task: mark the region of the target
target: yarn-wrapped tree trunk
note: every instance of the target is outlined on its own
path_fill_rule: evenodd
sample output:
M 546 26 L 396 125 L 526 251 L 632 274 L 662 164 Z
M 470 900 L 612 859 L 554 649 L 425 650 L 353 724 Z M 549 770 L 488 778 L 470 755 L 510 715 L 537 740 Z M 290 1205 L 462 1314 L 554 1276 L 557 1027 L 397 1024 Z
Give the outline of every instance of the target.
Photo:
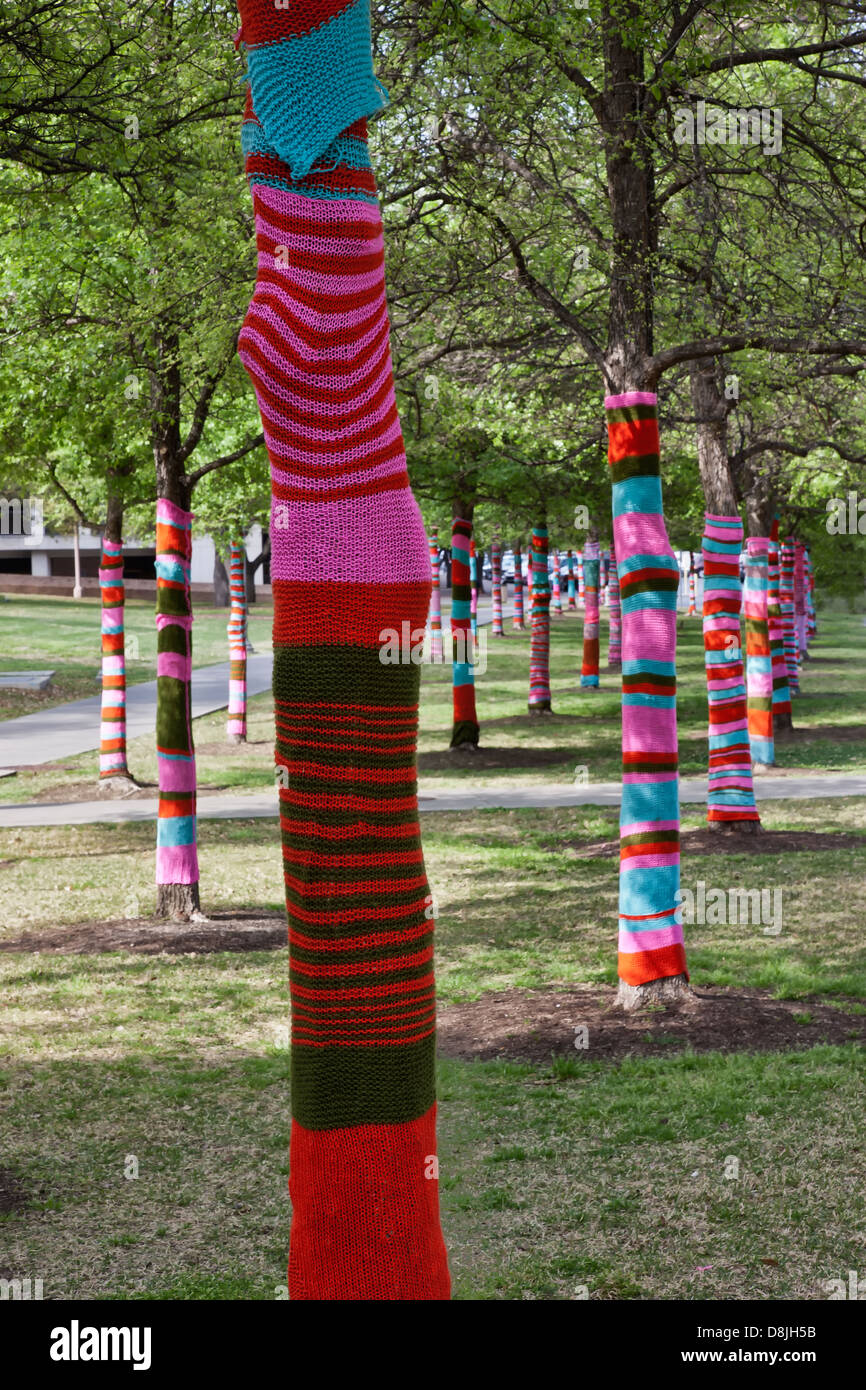
M 554 616 L 562 617 L 563 613 L 560 572 L 560 563 L 558 551 L 554 550 L 552 557 L 553 561 L 552 580 L 552 611 Z
M 577 557 L 578 595 L 578 606 L 581 608 L 585 607 L 585 589 L 583 559 L 583 552 L 578 550 Z
M 420 667 L 404 643 L 423 637 L 431 590 L 429 545 L 409 481 L 393 386 L 380 214 L 364 121 L 385 103 L 372 69 L 368 0 L 343 8 L 299 0 L 287 11 L 264 0 L 239 0 L 250 84 L 242 135 L 256 218 L 258 261 L 256 289 L 241 331 L 238 350 L 256 388 L 271 466 L 276 758 L 289 774 L 280 791 L 292 1006 L 291 1236 L 288 1281 L 290 1299 L 412 1301 L 448 1298 L 449 1277 L 439 1218 L 435 1128 L 433 908 L 423 861 L 417 807 L 416 752 Z M 381 659 L 397 633 L 400 659 Z
M 620 828 L 619 961 L 619 1002 L 627 1008 L 654 998 L 680 997 L 688 980 L 678 896 L 680 877 L 678 767 L 676 712 L 676 607 L 680 573 L 667 536 L 662 504 L 656 393 L 636 390 L 606 397 L 614 538 L 621 597 L 623 637 L 622 722 L 623 777 Z
M 513 598 L 513 629 L 519 631 L 524 630 L 525 625 L 524 606 L 523 561 L 521 546 L 518 541 L 514 550 L 514 575 Z
M 574 555 L 572 549 L 567 552 L 567 603 L 569 611 L 575 611 L 577 608 L 577 596 L 574 561 Z
M 770 540 L 765 537 L 748 537 L 744 605 L 746 633 L 748 712 L 748 723 L 752 762 L 755 767 L 771 767 L 775 762 L 772 707 L 773 701 L 772 662 L 769 638 L 767 558 Z
M 810 552 L 807 547 L 805 556 L 806 576 L 806 596 L 807 624 L 806 628 L 807 656 L 809 647 L 816 634 L 816 615 L 814 599 L 814 571 Z
M 157 678 L 158 687 L 156 733 L 159 794 L 156 861 L 157 915 L 185 920 L 199 911 L 199 876 L 196 835 L 196 770 L 191 711 L 192 625 L 190 570 L 192 547 L 192 513 L 164 497 L 157 500 L 156 574 Z
M 696 601 L 696 578 L 693 552 L 689 550 L 689 564 L 688 585 L 689 603 L 687 616 L 695 616 L 697 612 Z
M 582 687 L 597 688 L 599 684 L 599 573 L 600 567 L 598 542 L 591 537 L 585 544 L 583 554 L 584 595 L 585 603 L 583 630 L 583 645 L 580 683 Z
M 780 595 L 780 557 L 778 539 L 778 518 L 773 520 L 769 539 L 768 558 L 768 624 L 773 676 L 773 717 L 774 735 L 792 729 L 792 711 L 788 681 L 784 631 Z
M 806 656 L 807 646 L 806 574 L 805 567 L 805 544 L 798 539 L 795 543 L 794 581 L 795 635 L 796 635 L 798 664 L 801 665 Z
M 471 579 L 470 570 L 472 521 L 456 516 L 452 526 L 452 590 L 451 613 L 453 707 L 451 748 L 471 750 L 478 746 L 480 732 L 476 711 L 474 677 L 474 639 L 471 628 Z
M 247 609 L 245 563 L 246 556 L 243 544 L 232 543 L 230 547 L 230 594 L 231 606 L 228 627 L 228 635 L 230 660 L 229 695 L 227 726 L 227 740 L 236 744 L 246 742 L 247 664 Z
M 530 715 L 538 715 L 552 712 L 549 667 L 550 641 L 550 584 L 548 568 L 548 531 L 545 525 L 533 527 L 531 547 L 531 604 L 530 682 L 528 706 Z
M 703 603 L 703 628 L 709 711 L 709 760 L 708 821 L 714 828 L 754 831 L 759 823 L 753 786 L 746 691 L 740 621 L 742 601 L 739 562 L 743 541 L 743 525 L 740 517 L 706 513 L 703 543 L 704 582 Z
M 502 605 L 501 548 L 499 537 L 494 537 L 491 542 L 491 570 L 492 612 L 491 635 L 495 637 L 504 637 Z
M 443 646 L 442 633 L 438 533 L 437 528 L 432 528 L 429 547 L 430 553 L 432 588 L 430 606 L 430 620 L 431 640 L 430 655 L 432 663 L 441 663 L 443 659 Z
M 610 555 L 611 559 L 608 592 L 609 631 L 608 650 L 608 670 L 621 670 L 622 660 L 621 606 L 615 544 L 612 543 Z
M 125 632 L 124 615 L 125 600 L 122 531 L 123 510 L 117 498 L 109 497 L 108 514 L 103 538 L 99 575 L 101 610 L 102 687 L 99 768 L 100 783 L 108 785 L 116 778 L 119 785 L 132 782 L 127 765 L 126 716 Z
M 795 557 L 793 536 L 782 542 L 780 568 L 780 603 L 783 626 L 786 664 L 789 689 L 792 698 L 799 694 L 799 679 L 795 617 L 794 574 L 794 561 Z
M 473 657 L 477 638 L 478 582 L 478 559 L 474 537 L 470 541 L 470 588 L 471 598 L 470 611 Z

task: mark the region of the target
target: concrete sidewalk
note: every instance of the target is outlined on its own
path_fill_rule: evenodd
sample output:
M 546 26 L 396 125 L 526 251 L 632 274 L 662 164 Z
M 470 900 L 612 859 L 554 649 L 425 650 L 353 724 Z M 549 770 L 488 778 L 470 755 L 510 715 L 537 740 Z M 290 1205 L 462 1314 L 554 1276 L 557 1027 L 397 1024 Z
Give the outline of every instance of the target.
M 463 792 L 433 792 L 421 787 L 418 806 L 421 812 L 453 812 L 489 809 L 553 808 L 589 805 L 617 806 L 621 799 L 621 785 L 617 782 L 602 782 L 586 786 L 553 784 L 522 788 L 511 786 Z M 44 804 L 23 804 L 0 806 L 0 828 L 52 826 L 105 822 L 118 823 L 155 820 L 159 804 L 155 798 L 130 801 L 97 801 Z M 866 776 L 857 774 L 839 776 L 781 777 L 762 776 L 755 781 L 758 804 L 770 800 L 866 796 Z M 277 818 L 277 796 L 276 787 L 260 793 L 201 796 L 198 803 L 198 819 L 220 819 Z M 683 779 L 680 784 L 681 803 L 698 806 L 706 801 L 707 789 L 705 779 Z
M 60 705 L 16 719 L 0 722 L 0 766 L 11 768 L 52 762 L 100 747 L 101 694 Z M 192 714 L 195 719 L 228 705 L 229 662 L 194 669 L 192 675 Z M 155 732 L 157 684 L 155 680 L 127 687 L 127 740 Z M 247 697 L 263 693 L 271 688 L 272 653 L 264 653 L 247 656 Z

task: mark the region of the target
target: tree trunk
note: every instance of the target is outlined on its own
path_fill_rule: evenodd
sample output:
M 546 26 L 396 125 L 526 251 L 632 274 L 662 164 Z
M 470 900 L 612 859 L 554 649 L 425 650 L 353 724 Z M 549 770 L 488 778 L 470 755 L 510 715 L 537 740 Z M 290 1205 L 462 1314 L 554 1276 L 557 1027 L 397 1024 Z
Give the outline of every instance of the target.
M 560 575 L 560 563 L 558 551 L 554 550 L 553 555 L 552 590 L 551 610 L 554 616 L 559 617 L 563 617 Z
M 106 522 L 104 530 L 99 574 L 101 606 L 102 687 L 99 774 L 101 788 L 131 790 L 135 785 L 128 772 L 126 738 L 126 696 L 124 608 L 125 602 L 122 533 L 124 511 L 122 498 L 110 489 L 108 494 Z
M 478 582 L 479 558 L 477 554 L 474 536 L 470 541 L 470 621 L 472 641 L 473 662 L 477 641 Z
M 744 533 L 728 456 L 727 437 L 727 411 L 713 359 L 691 363 L 690 378 L 692 408 L 696 420 L 698 461 L 706 508 L 703 542 L 703 633 L 709 712 L 708 824 L 722 830 L 755 833 L 760 823 L 755 801 L 748 729 L 748 717 L 740 620 L 742 597 L 739 565 Z
M 767 567 L 768 538 L 750 536 L 747 543 L 746 579 L 744 601 L 746 629 L 748 711 L 749 738 L 753 765 L 758 769 L 770 767 L 775 763 L 772 707 L 773 695 L 772 662 L 769 639 L 767 594 L 768 590 Z
M 778 536 L 778 517 L 774 517 L 771 524 L 768 557 L 768 622 L 773 674 L 773 710 L 774 736 L 791 731 L 793 727 L 791 703 L 785 649 L 785 634 L 781 606 L 780 583 L 780 556 Z
M 224 563 L 215 547 L 214 556 L 213 581 L 214 599 L 214 608 L 225 608 L 230 606 L 230 585 L 229 576 Z
M 430 657 L 432 663 L 441 664 L 443 660 L 443 649 L 441 611 L 440 576 L 438 537 L 438 529 L 432 528 L 429 545 L 432 585 L 429 616 L 431 637 Z
M 472 538 L 472 519 L 456 516 L 452 526 L 452 589 L 451 612 L 453 705 L 453 722 L 450 748 L 471 751 L 478 747 L 480 732 L 476 711 L 474 679 L 474 638 L 472 632 L 471 544 Z
M 492 599 L 492 614 L 491 635 L 495 638 L 504 636 L 502 605 L 501 552 L 501 545 L 498 537 L 494 537 L 491 542 Z
M 292 1301 L 446 1300 L 451 1288 L 439 1216 L 436 1146 L 434 936 L 435 907 L 425 872 L 418 820 L 416 758 L 420 665 L 413 652 L 424 631 L 431 595 L 430 555 L 422 519 L 405 470 L 390 363 L 380 214 L 362 118 L 383 103 L 357 21 L 369 22 L 365 5 L 355 6 L 349 40 L 338 23 L 322 25 L 320 7 L 298 0 L 288 11 L 239 0 L 251 82 L 247 121 L 273 153 L 261 160 L 256 141 L 246 161 L 258 226 L 258 282 L 239 337 L 240 356 L 254 383 L 270 440 L 274 514 L 286 520 L 273 528 L 275 755 L 288 774 L 280 799 L 289 936 L 292 1021 L 291 1237 L 287 1288 Z M 333 109 L 346 111 L 349 139 L 315 138 Z M 301 107 L 285 100 L 300 72 L 313 75 L 295 124 L 286 113 Z M 401 634 L 399 660 L 386 661 L 383 633 Z
M 568 575 L 567 586 L 567 602 L 569 611 L 577 611 L 577 593 L 575 576 L 574 555 L 572 549 L 567 552 L 567 571 Z
M 73 522 L 73 547 L 74 575 L 73 598 L 77 600 L 81 599 L 83 594 L 81 579 L 80 541 L 79 523 L 77 519 Z
M 578 551 L 576 556 L 577 562 L 578 596 L 578 605 L 581 609 L 585 608 L 585 587 L 583 561 L 583 551 Z
M 622 664 L 621 609 L 620 593 L 615 543 L 611 544 L 611 561 L 608 600 L 609 622 L 608 669 L 614 671 L 621 670 Z
M 783 626 L 786 663 L 789 689 L 791 698 L 799 694 L 799 673 L 797 659 L 797 646 L 795 618 L 794 571 L 795 556 L 794 541 L 793 537 L 788 537 L 783 543 L 781 549 L 780 590 L 780 604 Z
M 805 547 L 803 541 L 797 540 L 795 544 L 794 581 L 795 630 L 797 648 L 798 666 L 802 664 L 806 654 L 807 644 L 806 591 L 805 556 Z
M 227 728 L 227 740 L 231 743 L 238 744 L 246 741 L 247 628 L 245 569 L 245 551 L 242 543 L 232 543 L 230 553 L 231 612 L 228 627 L 230 665 Z
M 583 558 L 584 592 L 585 603 L 583 629 L 583 647 L 580 683 L 581 687 L 595 688 L 599 687 L 599 575 L 600 569 L 599 546 L 593 532 L 584 545 Z
M 552 714 L 549 668 L 550 630 L 549 606 L 550 602 L 550 587 L 547 561 L 548 551 L 548 533 L 546 525 L 533 527 L 531 557 L 531 627 L 529 693 L 528 707 L 530 715 Z
M 513 617 L 513 630 L 522 631 L 525 627 L 523 583 L 523 560 L 520 540 L 515 544 L 514 555 Z

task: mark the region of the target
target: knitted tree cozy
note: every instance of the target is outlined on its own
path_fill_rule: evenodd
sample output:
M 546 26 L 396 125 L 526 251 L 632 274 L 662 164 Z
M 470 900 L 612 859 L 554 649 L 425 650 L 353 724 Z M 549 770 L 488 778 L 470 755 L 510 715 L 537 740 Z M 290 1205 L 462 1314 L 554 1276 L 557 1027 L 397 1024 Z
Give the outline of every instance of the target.
M 443 647 L 441 613 L 440 569 L 439 562 L 438 531 L 433 527 L 430 539 L 430 554 L 432 586 L 429 615 L 431 635 L 430 658 L 433 663 L 441 663 L 443 659 Z
M 688 578 L 688 583 L 689 603 L 687 616 L 693 616 L 697 614 L 696 599 L 696 577 L 691 552 L 690 553 L 690 568 Z
M 577 607 L 577 598 L 573 552 L 570 549 L 567 554 L 567 593 L 568 609 L 573 612 Z
M 102 688 L 99 769 L 100 780 L 115 777 L 128 777 L 126 742 L 126 697 L 123 558 L 122 544 L 103 538 L 99 575 L 101 610 Z
M 778 517 L 772 523 L 769 541 L 768 560 L 768 622 L 773 674 L 773 711 L 774 733 L 791 727 L 792 717 L 785 648 L 784 627 L 781 608 L 780 591 L 780 557 L 778 539 Z
M 231 605 L 228 632 L 230 659 L 229 697 L 227 725 L 227 737 L 230 742 L 239 743 L 246 740 L 247 613 L 245 561 L 245 550 L 243 545 L 233 543 L 230 548 L 230 593 Z
M 157 678 L 160 686 L 156 730 L 159 796 L 156 862 L 159 912 L 171 912 L 173 904 L 172 886 L 197 884 L 199 877 L 196 840 L 196 773 L 191 714 L 192 624 L 190 580 L 192 514 L 165 499 L 157 500 L 156 578 Z
M 794 563 L 795 557 L 793 536 L 782 543 L 780 567 L 780 602 L 784 634 L 785 653 L 789 690 L 792 698 L 799 693 L 799 670 L 797 656 L 797 644 L 795 618 L 794 573 Z
M 795 544 L 794 579 L 795 632 L 797 644 L 798 663 L 802 664 L 807 648 L 806 572 L 805 567 L 805 546 L 799 539 Z
M 239 0 L 250 82 L 242 135 L 255 212 L 259 261 L 255 292 L 242 328 L 238 350 L 256 388 L 271 466 L 276 759 L 289 773 L 280 791 L 292 1002 L 292 1074 L 290 1298 L 310 1300 L 411 1300 L 448 1298 L 449 1278 L 439 1219 L 435 1146 L 433 911 L 424 865 L 417 810 L 416 749 L 420 668 L 401 641 L 400 661 L 383 661 L 388 634 L 423 634 L 431 591 L 429 546 L 409 482 L 393 386 L 384 280 L 382 225 L 363 121 L 384 103 L 372 71 L 368 0 L 347 6 L 322 0 L 295 0 L 288 12 L 267 0 Z
M 501 545 L 498 537 L 494 537 L 491 543 L 492 606 L 492 617 L 491 636 L 500 637 L 504 636 L 502 606 L 501 553 Z
M 452 525 L 452 591 L 451 614 L 453 705 L 453 725 L 450 747 L 477 746 L 479 739 L 479 726 L 476 712 L 474 678 L 474 639 L 471 628 L 471 601 L 470 558 L 472 522 L 457 518 Z
M 583 552 L 578 550 L 577 557 L 578 595 L 578 607 L 585 607 L 585 590 L 583 564 Z
M 806 578 L 806 598 L 807 620 L 806 632 L 807 650 L 816 633 L 816 613 L 814 599 L 814 572 L 810 553 L 807 548 L 805 556 Z
M 525 626 L 523 588 L 523 559 L 520 545 L 516 545 L 514 552 L 514 576 L 513 599 L 513 628 L 518 631 L 523 630 Z
M 472 651 L 474 655 L 477 632 L 478 594 L 478 559 L 474 537 L 470 541 L 470 622 L 472 638 Z
M 532 533 L 531 566 L 531 603 L 530 683 L 528 704 L 530 715 L 551 711 L 551 694 L 549 680 L 549 660 L 550 638 L 549 619 L 550 585 L 547 561 L 548 551 L 548 532 L 546 526 L 536 526 Z
M 559 617 L 563 616 L 563 612 L 560 573 L 560 563 L 559 554 L 555 549 L 552 558 L 553 559 L 552 582 L 552 596 L 551 609 L 554 615 Z
M 619 979 L 632 986 L 687 974 L 678 900 L 680 873 L 677 725 L 676 720 L 676 607 L 680 573 L 668 539 L 663 515 L 656 394 L 649 392 L 630 392 L 605 398 L 608 425 L 614 537 L 621 597 L 623 637 L 622 730 L 623 769 L 620 834 Z
M 762 537 L 750 537 L 747 542 L 747 552 L 744 606 L 746 634 L 748 711 L 748 726 L 752 760 L 754 764 L 768 766 L 774 763 L 772 659 L 769 640 L 767 559 L 769 540 Z
M 740 623 L 742 592 L 738 566 L 743 540 L 743 526 L 740 517 L 706 514 L 702 549 L 704 569 L 703 608 L 703 629 L 709 712 L 708 821 L 713 824 L 729 824 L 742 821 L 759 822 L 752 777 L 746 693 Z
M 621 604 L 615 545 L 612 545 L 608 598 L 609 623 L 608 670 L 620 670 L 622 665 Z
M 594 688 L 599 686 L 599 611 L 598 592 L 600 565 L 598 543 L 594 540 L 589 540 L 585 544 L 583 554 L 584 599 L 585 603 L 583 631 L 583 647 L 580 686 Z

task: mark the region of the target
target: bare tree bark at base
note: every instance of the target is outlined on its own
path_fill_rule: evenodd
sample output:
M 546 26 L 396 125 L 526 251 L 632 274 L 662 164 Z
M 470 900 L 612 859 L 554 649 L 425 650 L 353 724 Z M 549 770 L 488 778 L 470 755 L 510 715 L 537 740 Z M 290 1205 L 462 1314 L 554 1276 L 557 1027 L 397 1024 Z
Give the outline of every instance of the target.
M 720 834 L 753 835 L 762 833 L 763 829 L 759 821 L 734 821 L 730 822 L 712 821 L 708 823 L 708 827 L 712 832 Z
M 666 977 L 636 986 L 630 985 L 620 979 L 614 1007 L 630 1012 L 657 1004 L 665 1004 L 688 1002 L 698 1002 L 690 987 L 686 975 Z
M 200 914 L 199 883 L 190 884 L 157 884 L 157 896 L 156 915 L 161 918 L 169 919 L 173 921 L 188 921 L 196 914 Z

